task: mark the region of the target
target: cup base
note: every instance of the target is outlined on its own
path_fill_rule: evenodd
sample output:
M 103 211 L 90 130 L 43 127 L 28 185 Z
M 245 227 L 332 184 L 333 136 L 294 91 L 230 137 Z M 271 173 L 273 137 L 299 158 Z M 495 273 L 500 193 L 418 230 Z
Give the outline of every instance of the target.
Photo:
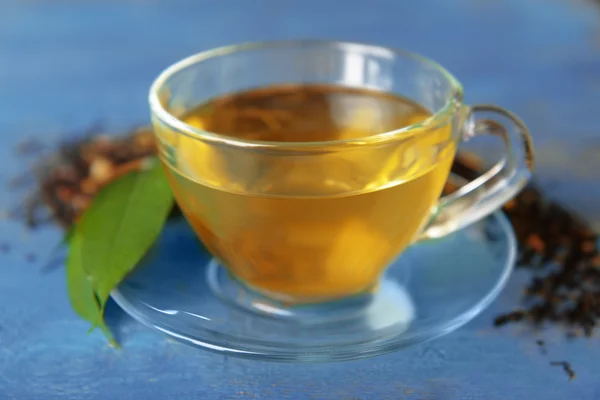
M 364 317 L 376 307 L 378 300 L 385 296 L 394 296 L 393 291 L 397 292 L 395 296 L 401 301 L 396 305 L 401 305 L 398 310 L 403 319 L 413 313 L 413 308 L 409 298 L 401 285 L 406 282 L 410 274 L 410 268 L 406 268 L 395 276 L 394 282 L 390 282 L 384 279 L 371 290 L 341 299 L 296 303 L 290 303 L 280 299 L 280 295 L 271 295 L 248 285 L 239 280 L 233 275 L 216 259 L 212 259 L 209 263 L 206 270 L 206 277 L 208 284 L 214 295 L 226 303 L 245 311 L 255 313 L 261 316 L 287 320 L 288 322 L 303 325 L 310 325 L 340 322 Z
M 510 224 L 500 212 L 442 239 L 416 244 L 408 249 L 390 265 L 375 291 L 337 301 L 291 307 L 256 292 L 237 281 L 202 247 L 184 220 L 167 224 L 157 244 L 133 274 L 112 293 L 114 300 L 129 314 L 141 322 L 187 344 L 222 354 L 253 359 L 284 362 L 320 362 L 356 359 L 392 352 L 446 334 L 466 323 L 483 310 L 497 295 L 506 282 L 515 261 L 516 243 Z

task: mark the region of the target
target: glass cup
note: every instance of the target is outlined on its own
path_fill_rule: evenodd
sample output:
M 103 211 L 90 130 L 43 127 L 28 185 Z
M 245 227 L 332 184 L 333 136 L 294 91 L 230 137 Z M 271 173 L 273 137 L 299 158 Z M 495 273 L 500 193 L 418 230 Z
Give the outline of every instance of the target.
M 461 84 L 449 73 L 432 61 L 409 52 L 362 44 L 321 41 L 286 41 L 246 44 L 215 49 L 189 57 L 166 69 L 152 85 L 149 100 L 161 158 L 178 204 L 199 238 L 220 264 L 242 284 L 268 298 L 287 304 L 319 303 L 346 298 L 374 290 L 387 265 L 413 242 L 440 238 L 483 218 L 498 209 L 521 189 L 530 178 L 533 159 L 531 139 L 526 127 L 516 116 L 501 108 L 490 105 L 465 106 Z M 403 96 L 428 109 L 432 115 L 423 121 L 364 138 L 313 142 L 274 142 L 240 139 L 207 131 L 183 122 L 182 116 L 192 108 L 219 96 L 278 84 L 323 84 L 370 89 Z M 440 197 L 458 147 L 462 142 L 481 135 L 498 136 L 505 145 L 502 159 L 475 180 L 466 183 L 450 195 Z

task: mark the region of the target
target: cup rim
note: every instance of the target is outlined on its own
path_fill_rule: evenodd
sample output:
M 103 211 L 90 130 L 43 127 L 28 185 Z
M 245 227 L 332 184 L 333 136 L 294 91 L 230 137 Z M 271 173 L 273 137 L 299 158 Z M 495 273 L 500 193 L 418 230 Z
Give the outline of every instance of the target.
M 284 40 L 249 42 L 218 47 L 194 54 L 172 64 L 161 72 L 151 85 L 148 99 L 151 111 L 160 121 L 167 124 L 186 136 L 211 143 L 237 147 L 242 147 L 258 149 L 305 150 L 338 147 L 351 147 L 359 145 L 376 144 L 393 141 L 399 138 L 405 138 L 418 131 L 433 129 L 444 124 L 447 118 L 454 113 L 456 109 L 462 106 L 463 88 L 459 81 L 441 65 L 430 59 L 410 51 L 371 44 L 343 41 L 310 39 L 298 39 L 294 40 Z M 409 125 L 396 129 L 360 138 L 304 142 L 291 142 L 269 141 L 242 139 L 197 128 L 186 123 L 165 109 L 161 103 L 159 92 L 171 76 L 194 64 L 200 63 L 209 59 L 228 55 L 238 52 L 283 47 L 300 47 L 303 46 L 331 46 L 348 50 L 367 52 L 385 53 L 414 59 L 435 69 L 448 81 L 452 89 L 451 94 L 445 104 L 426 119 L 418 123 Z

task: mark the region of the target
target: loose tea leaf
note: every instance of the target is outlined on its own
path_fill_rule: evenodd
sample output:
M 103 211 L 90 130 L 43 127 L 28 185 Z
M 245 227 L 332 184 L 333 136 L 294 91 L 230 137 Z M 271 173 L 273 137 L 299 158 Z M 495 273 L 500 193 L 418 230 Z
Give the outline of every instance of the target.
M 576 376 L 575 372 L 572 368 L 569 362 L 563 361 L 554 361 L 549 363 L 552 366 L 560 366 L 567 375 L 569 379 L 569 381 L 573 380 Z
M 172 193 L 161 165 L 153 158 L 152 165 L 146 170 L 131 172 L 112 182 L 102 189 L 82 216 L 74 233 L 76 241 L 80 241 L 80 254 L 78 260 L 83 270 L 91 280 L 91 284 L 98 298 L 99 304 L 102 310 L 110 293 L 135 266 L 154 242 L 160 233 L 173 204 Z
M 600 258 L 597 245 L 598 238 L 584 218 L 578 216 L 544 197 L 538 189 L 530 186 L 518 196 L 515 202 L 505 207 L 505 211 L 513 223 L 517 237 L 522 246 L 520 254 L 519 266 L 532 270 L 532 278 L 525 291 L 525 318 L 536 325 L 541 326 L 545 323 L 555 323 L 560 322 L 576 332 L 580 331 L 587 336 L 591 336 L 600 319 Z M 496 325 L 509 321 L 499 316 Z
M 37 154 L 36 163 L 12 180 L 20 183 L 20 189 L 25 189 L 31 184 L 35 184 L 34 190 L 16 209 L 9 211 L 9 217 L 25 220 L 28 226 L 33 228 L 53 220 L 68 229 L 89 206 L 96 195 L 105 185 L 127 173 L 141 168 L 141 162 L 144 158 L 156 156 L 157 152 L 153 131 L 148 126 L 125 132 L 118 136 L 108 135 L 94 126 L 60 144 L 56 149 L 47 154 Z
M 546 344 L 545 341 L 541 340 L 536 340 L 536 343 L 539 348 L 541 353 L 543 354 L 547 354 Z
M 566 325 L 569 329 L 567 335 L 571 337 L 583 335 L 590 337 L 600 321 L 600 249 L 598 245 L 598 236 L 584 218 L 551 200 L 532 183 L 503 207 L 513 226 L 519 243 L 519 258 L 517 263 L 519 267 L 531 269 L 532 277 L 525 290 L 523 303 L 519 308 L 497 316 L 494 321 L 494 326 L 501 326 L 513 322 L 528 322 L 538 327 L 546 323 Z M 452 171 L 468 179 L 473 179 L 478 175 L 482 165 L 481 161 L 473 157 L 457 157 Z

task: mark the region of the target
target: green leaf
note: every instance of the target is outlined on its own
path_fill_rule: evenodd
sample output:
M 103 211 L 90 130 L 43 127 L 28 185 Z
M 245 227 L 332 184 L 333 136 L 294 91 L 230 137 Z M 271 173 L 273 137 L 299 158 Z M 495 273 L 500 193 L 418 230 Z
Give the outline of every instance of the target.
M 72 226 L 68 228 L 66 232 L 64 234 L 59 246 L 64 245 L 69 245 L 75 233 L 76 227 L 76 225 L 72 225 Z
M 103 188 L 83 215 L 77 227 L 76 239 L 80 241 L 79 260 L 84 272 L 91 280 L 91 286 L 96 294 L 102 311 L 111 291 L 131 272 L 157 238 L 173 205 L 173 197 L 168 181 L 160 163 L 154 160 L 147 169 L 130 173 L 121 177 Z
M 119 347 L 111 332 L 105 324 L 102 316 L 101 309 L 90 281 L 83 271 L 81 260 L 81 237 L 75 228 L 69 230 L 68 236 L 66 237 L 69 247 L 69 252 L 66 263 L 67 279 L 67 284 L 70 302 L 74 310 L 84 319 L 101 328 L 112 346 Z

